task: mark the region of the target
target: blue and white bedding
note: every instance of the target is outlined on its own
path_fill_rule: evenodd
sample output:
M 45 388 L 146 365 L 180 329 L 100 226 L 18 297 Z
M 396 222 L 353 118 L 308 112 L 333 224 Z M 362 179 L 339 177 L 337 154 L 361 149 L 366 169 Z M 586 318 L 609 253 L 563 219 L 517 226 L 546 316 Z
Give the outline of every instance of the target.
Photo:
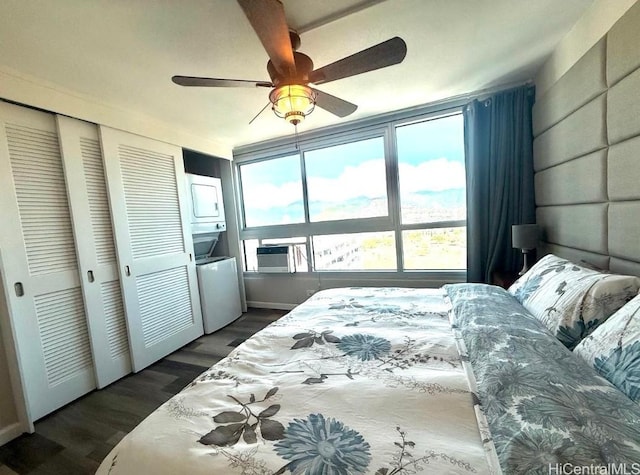
M 99 474 L 324 474 L 426 474 L 549 473 L 550 462 L 640 462 L 640 408 L 564 347 L 507 292 L 495 287 L 461 284 L 438 290 L 386 288 L 353 288 L 322 291 L 278 321 L 252 337 L 147 418 L 115 447 L 100 466 Z
M 528 312 L 510 295 L 501 288 L 476 284 L 445 285 L 453 304 L 452 319 L 454 331 L 461 341 L 462 360 L 472 373 L 470 380 L 481 403 L 503 471 L 508 474 L 551 473 L 632 473 L 640 470 L 640 406 L 595 372 L 590 365 L 566 348 L 541 322 Z M 577 467 L 593 467 L 591 472 L 563 472 L 558 470 L 566 464 Z

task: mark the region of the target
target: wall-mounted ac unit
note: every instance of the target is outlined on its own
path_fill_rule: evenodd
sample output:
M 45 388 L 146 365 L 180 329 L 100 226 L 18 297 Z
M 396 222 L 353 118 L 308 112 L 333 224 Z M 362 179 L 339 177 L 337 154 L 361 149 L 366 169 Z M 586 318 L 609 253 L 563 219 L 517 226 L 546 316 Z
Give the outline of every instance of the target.
M 269 246 L 257 247 L 258 272 L 271 273 L 291 273 L 295 272 L 295 263 L 294 263 L 292 247 L 287 245 L 273 245 Z

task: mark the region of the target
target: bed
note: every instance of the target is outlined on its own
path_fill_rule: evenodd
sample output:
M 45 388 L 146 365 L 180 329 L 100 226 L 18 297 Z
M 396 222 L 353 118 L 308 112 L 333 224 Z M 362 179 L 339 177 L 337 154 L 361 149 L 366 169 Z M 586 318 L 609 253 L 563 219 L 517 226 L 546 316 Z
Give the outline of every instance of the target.
M 194 474 L 337 474 L 556 473 L 640 473 L 640 300 L 637 280 L 606 274 L 595 276 L 576 264 L 583 260 L 618 273 L 640 275 L 640 190 L 639 186 L 640 126 L 640 57 L 638 49 L 640 5 L 638 1 L 579 61 L 545 91 L 541 80 L 533 115 L 534 151 L 537 222 L 545 230 L 540 255 L 554 253 L 570 260 L 546 256 L 508 291 L 493 286 L 461 284 L 435 290 L 359 288 L 324 290 L 237 348 L 230 356 L 209 370 L 151 415 L 117 445 L 100 466 L 99 474 L 185 473 Z
M 549 473 L 549 467 L 569 463 L 579 466 L 640 463 L 640 405 L 594 369 L 590 362 L 572 352 L 553 327 L 523 305 L 544 290 L 540 279 L 554 285 L 561 272 L 547 272 L 538 280 L 542 267 L 535 268 L 509 291 L 494 286 L 475 284 L 456 284 L 437 289 L 374 288 L 348 288 L 322 291 L 236 348 L 227 358 L 212 367 L 152 414 L 121 441 L 103 461 L 98 474 L 152 473 L 157 474 L 354 474 L 369 473 L 379 475 L 426 473 L 451 474 Z M 640 280 L 629 278 L 623 283 L 607 277 L 604 291 L 610 293 L 613 285 L 626 289 L 615 306 L 610 298 L 604 311 L 614 313 L 639 291 Z M 583 297 L 579 318 L 591 321 L 596 315 L 586 313 Z M 589 280 L 564 261 L 575 279 Z M 594 284 L 585 287 L 593 298 Z M 591 327 L 579 339 L 592 335 Z

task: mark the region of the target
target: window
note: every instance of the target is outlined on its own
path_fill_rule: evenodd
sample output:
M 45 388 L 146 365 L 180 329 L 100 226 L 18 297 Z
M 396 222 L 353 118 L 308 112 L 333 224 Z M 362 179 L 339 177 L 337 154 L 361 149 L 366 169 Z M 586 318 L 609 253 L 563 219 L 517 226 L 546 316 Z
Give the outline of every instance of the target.
M 309 151 L 304 154 L 308 192 L 309 216 L 312 222 L 384 216 L 388 216 L 384 148 L 384 141 L 382 137 Z
M 466 227 L 461 227 L 449 228 L 414 230 L 402 231 L 404 268 L 410 270 L 423 270 L 436 269 L 440 270 L 451 269 L 466 270 Z
M 376 124 L 355 131 L 310 139 L 300 144 L 295 154 L 283 144 L 273 159 L 263 152 L 236 157 L 237 174 L 242 192 L 244 223 L 240 233 L 245 249 L 245 269 L 257 269 L 255 252 L 258 246 L 270 244 L 289 244 L 294 252 L 297 272 L 383 272 L 392 273 L 442 271 L 464 271 L 466 267 L 466 191 L 462 113 L 457 109 L 434 115 Z
M 406 270 L 423 270 L 466 269 L 466 182 L 464 160 L 464 139 L 463 118 L 461 114 L 447 116 L 396 127 L 398 161 L 400 216 L 402 225 L 403 265 Z
M 394 232 L 374 232 L 372 233 L 361 233 L 334 235 L 313 236 L 313 248 L 315 269 L 319 271 L 338 270 L 342 271 L 383 270 L 396 270 L 396 257 Z
M 300 160 L 298 154 L 239 166 L 242 186 L 242 197 L 245 223 L 245 227 L 252 227 L 304 222 L 304 212 Z
M 463 121 L 461 113 L 452 116 L 401 126 L 396 129 L 398 156 L 398 162 L 402 224 L 425 223 L 466 219 L 464 150 L 463 139 Z
M 251 239 L 242 241 L 245 256 L 244 261 L 244 271 L 257 272 L 258 270 L 257 253 L 257 249 L 260 245 L 258 239 Z

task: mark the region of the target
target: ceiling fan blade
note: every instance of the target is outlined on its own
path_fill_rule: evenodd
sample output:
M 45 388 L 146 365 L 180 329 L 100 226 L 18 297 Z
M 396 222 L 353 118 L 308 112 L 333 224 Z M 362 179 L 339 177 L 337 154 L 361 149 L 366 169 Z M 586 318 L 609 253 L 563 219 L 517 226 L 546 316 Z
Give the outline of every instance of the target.
M 312 89 L 316 94 L 316 105 L 341 118 L 349 115 L 356 111 L 358 106 L 354 104 L 319 90 L 312 88 Z
M 295 76 L 295 65 L 290 37 L 283 6 L 280 0 L 237 0 L 255 31 L 273 64 L 277 71 L 285 77 Z
M 176 84 L 183 86 L 194 87 L 266 87 L 270 88 L 274 86 L 272 83 L 264 81 L 241 80 L 235 79 L 224 79 L 201 77 L 181 76 L 177 75 L 172 77 L 172 81 Z
M 309 76 L 310 83 L 321 84 L 371 71 L 393 65 L 402 62 L 406 55 L 407 50 L 406 43 L 399 37 L 395 37 L 391 39 L 361 51 L 318 69 L 311 72 Z

